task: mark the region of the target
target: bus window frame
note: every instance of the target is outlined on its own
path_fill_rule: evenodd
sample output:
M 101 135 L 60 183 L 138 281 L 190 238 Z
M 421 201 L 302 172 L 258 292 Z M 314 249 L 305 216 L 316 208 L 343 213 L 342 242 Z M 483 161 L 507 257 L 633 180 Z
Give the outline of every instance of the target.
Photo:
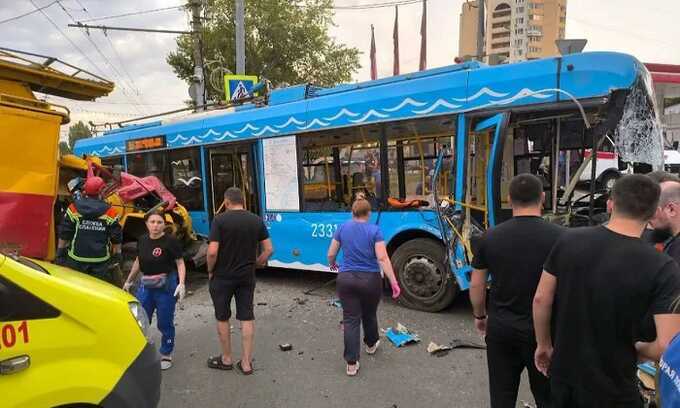
M 351 212 L 351 203 L 344 209 L 322 210 L 308 210 L 304 195 L 305 175 L 305 150 L 303 147 L 305 137 L 309 137 L 310 134 L 336 131 L 342 129 L 360 129 L 364 127 L 376 126 L 374 125 L 365 125 L 351 126 L 343 128 L 335 128 L 301 134 L 297 135 L 296 142 L 298 157 L 298 190 L 300 202 L 300 208 L 299 212 L 314 213 L 322 213 L 326 212 L 339 213 L 346 213 Z M 377 149 L 380 157 L 381 189 L 379 198 L 376 202 L 377 206 L 376 210 L 382 210 L 386 208 L 387 196 L 389 192 L 389 185 L 385 186 L 389 181 L 389 176 L 386 176 L 383 172 L 388 166 L 386 155 L 383 159 L 383 144 L 386 133 L 385 130 L 385 123 L 379 124 L 379 135 L 368 143 L 375 143 L 378 145 L 370 149 Z M 332 148 L 333 160 L 332 168 L 335 176 L 340 174 L 340 179 L 334 178 L 334 182 L 336 185 L 336 193 L 333 199 L 338 205 L 343 198 L 338 194 L 344 194 L 344 191 L 338 192 L 337 184 L 343 185 L 342 180 L 342 166 L 340 152 L 340 148 L 351 146 L 355 143 L 337 143 L 329 145 L 338 148 Z M 348 163 L 349 169 L 351 169 L 351 163 Z M 385 152 L 388 146 L 385 143 Z

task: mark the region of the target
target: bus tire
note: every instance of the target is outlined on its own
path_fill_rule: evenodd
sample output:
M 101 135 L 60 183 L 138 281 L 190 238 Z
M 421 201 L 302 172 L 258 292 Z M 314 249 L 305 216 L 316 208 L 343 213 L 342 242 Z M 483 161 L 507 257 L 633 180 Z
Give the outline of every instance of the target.
M 402 244 L 393 252 L 392 259 L 394 270 L 402 290 L 398 302 L 406 307 L 427 312 L 438 312 L 449 306 L 458 293 L 458 286 L 454 277 L 446 266 L 445 248 L 440 242 L 427 238 L 416 238 Z
M 598 181 L 597 180 L 597 185 L 598 189 L 610 191 L 614 183 L 619 179 L 621 175 L 619 172 L 610 170 L 601 175 Z

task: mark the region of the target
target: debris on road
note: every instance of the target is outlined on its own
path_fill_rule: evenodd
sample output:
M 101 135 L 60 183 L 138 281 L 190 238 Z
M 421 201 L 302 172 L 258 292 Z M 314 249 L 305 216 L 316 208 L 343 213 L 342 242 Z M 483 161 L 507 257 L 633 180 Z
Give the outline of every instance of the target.
M 269 304 L 266 302 L 258 302 L 257 305 L 260 306 L 265 306 Z
M 285 344 L 280 344 L 279 347 L 281 351 L 289 351 L 293 349 L 293 347 L 292 345 L 288 343 L 283 343 Z
M 307 299 L 305 298 L 299 298 L 297 297 L 293 299 L 297 304 L 298 305 L 305 305 L 307 303 Z
M 398 323 L 396 329 L 392 328 L 388 328 L 385 334 L 388 339 L 397 347 L 401 347 L 408 344 L 416 343 L 420 341 L 420 339 L 417 334 L 413 333 L 400 323 Z
M 457 339 L 454 339 L 450 344 L 451 348 L 454 349 L 460 348 L 467 349 L 475 349 L 486 350 L 486 345 L 475 343 Z
M 431 355 L 439 357 L 442 357 L 446 355 L 451 351 L 453 347 L 445 345 L 439 345 L 433 342 L 430 342 L 427 348 L 427 352 Z
M 342 305 L 340 299 L 334 299 L 336 298 L 329 300 L 329 305 L 338 308 L 342 308 Z

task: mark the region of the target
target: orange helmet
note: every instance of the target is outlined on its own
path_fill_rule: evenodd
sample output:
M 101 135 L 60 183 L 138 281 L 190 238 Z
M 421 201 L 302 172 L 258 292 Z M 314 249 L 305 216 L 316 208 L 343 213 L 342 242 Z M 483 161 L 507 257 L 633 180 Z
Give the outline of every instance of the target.
M 96 196 L 105 188 L 105 183 L 101 177 L 96 176 L 92 177 L 88 177 L 85 182 L 83 190 L 85 195 L 90 196 Z

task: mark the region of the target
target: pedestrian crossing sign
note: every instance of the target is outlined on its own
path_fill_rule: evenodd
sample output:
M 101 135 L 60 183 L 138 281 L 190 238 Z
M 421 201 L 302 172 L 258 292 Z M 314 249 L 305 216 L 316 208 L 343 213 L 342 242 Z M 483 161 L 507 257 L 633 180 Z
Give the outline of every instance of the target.
M 247 97 L 251 92 L 254 86 L 257 82 L 257 76 L 249 75 L 225 75 L 224 79 L 227 101 L 233 101 Z

